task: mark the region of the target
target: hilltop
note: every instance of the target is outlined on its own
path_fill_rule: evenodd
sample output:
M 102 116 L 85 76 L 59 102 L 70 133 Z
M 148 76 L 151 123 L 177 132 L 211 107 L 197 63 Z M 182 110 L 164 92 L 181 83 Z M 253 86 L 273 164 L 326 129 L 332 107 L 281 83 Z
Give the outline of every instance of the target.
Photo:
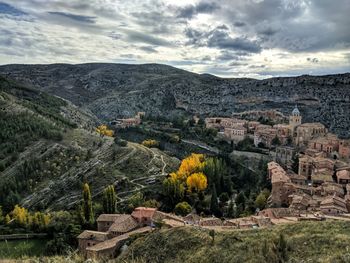
M 262 80 L 248 79 L 223 79 L 207 74 L 197 74 L 160 64 L 147 64 L 139 65 L 96 63 L 75 65 L 65 64 L 39 65 L 10 65 L 0 66 L 0 74 L 4 75 L 36 88 L 69 100 L 81 108 L 90 111 L 102 120 L 109 121 L 117 117 L 132 116 L 139 111 L 146 111 L 148 115 L 172 117 L 180 114 L 207 116 L 229 116 L 233 113 L 256 110 L 275 109 L 287 115 L 296 103 L 308 122 L 319 121 L 330 127 L 330 131 L 349 138 L 350 108 L 350 73 L 344 74 L 320 76 L 279 77 Z

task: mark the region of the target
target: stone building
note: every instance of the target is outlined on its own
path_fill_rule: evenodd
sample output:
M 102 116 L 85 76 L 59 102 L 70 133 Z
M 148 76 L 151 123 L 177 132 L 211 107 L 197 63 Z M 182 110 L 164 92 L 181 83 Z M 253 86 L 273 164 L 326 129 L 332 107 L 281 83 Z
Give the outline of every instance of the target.
M 291 132 L 293 135 L 297 126 L 301 125 L 302 119 L 302 117 L 298 108 L 295 105 L 295 107 L 292 112 L 292 113 L 289 118 L 289 127 L 291 131 Z
M 324 213 L 325 214 L 332 215 L 336 215 L 346 213 L 348 213 L 348 211 L 345 200 L 337 196 L 328 196 L 321 202 L 320 207 L 320 211 Z
M 238 142 L 244 139 L 247 135 L 247 128 L 246 128 L 242 126 L 238 125 L 230 128 L 225 128 L 224 131 L 224 135 L 226 139 L 231 140 L 237 142 Z
M 296 145 L 301 146 L 307 145 L 309 141 L 313 139 L 321 136 L 325 136 L 327 134 L 327 130 L 326 128 L 323 124 L 319 123 L 305 123 L 296 127 L 296 131 L 295 142 Z
M 276 147 L 276 162 L 284 166 L 285 167 L 290 167 L 292 163 L 293 156 L 295 155 L 296 151 L 294 147 L 286 146 L 280 146 Z

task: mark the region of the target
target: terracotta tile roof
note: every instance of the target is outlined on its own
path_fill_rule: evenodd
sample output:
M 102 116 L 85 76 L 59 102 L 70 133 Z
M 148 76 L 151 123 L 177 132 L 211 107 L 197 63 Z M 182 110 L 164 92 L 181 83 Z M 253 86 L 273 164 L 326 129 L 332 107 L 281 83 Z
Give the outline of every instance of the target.
M 112 232 L 125 233 L 130 231 L 134 229 L 138 226 L 138 222 L 130 215 L 121 215 L 121 216 L 116 219 L 116 220 L 111 226 L 108 231 L 108 232 Z
M 97 222 L 114 222 L 118 217 L 123 216 L 123 214 L 102 214 L 97 218 Z
M 152 219 L 153 220 L 158 220 L 160 221 L 166 219 L 170 219 L 175 220 L 181 222 L 183 222 L 183 218 L 177 216 L 173 214 L 161 212 L 162 211 L 156 211 L 153 216 Z
M 152 228 L 150 227 L 143 227 L 130 232 L 126 234 L 121 235 L 105 241 L 97 244 L 93 246 L 86 248 L 86 250 L 93 251 L 101 251 L 105 250 L 110 249 L 117 246 L 119 242 L 127 240 L 131 235 L 136 234 L 146 233 L 152 231 Z
M 108 233 L 104 232 L 93 231 L 89 230 L 84 230 L 78 237 L 78 239 L 87 239 L 92 240 L 103 241 L 107 239 L 108 237 Z
M 156 208 L 137 207 L 132 213 L 131 216 L 138 219 L 143 218 L 152 218 L 154 213 L 156 210 Z
M 209 218 L 202 218 L 199 223 L 199 225 L 204 226 L 221 226 L 223 223 L 221 219 L 215 217 L 211 217 Z

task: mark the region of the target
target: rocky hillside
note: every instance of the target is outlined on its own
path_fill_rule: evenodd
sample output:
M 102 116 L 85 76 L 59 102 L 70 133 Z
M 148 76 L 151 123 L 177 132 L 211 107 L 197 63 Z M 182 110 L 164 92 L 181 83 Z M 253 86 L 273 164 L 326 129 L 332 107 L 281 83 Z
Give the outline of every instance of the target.
M 167 173 L 176 169 L 179 162 L 178 159 L 170 157 L 157 149 L 150 149 L 136 143 L 129 143 L 124 147 L 116 145 L 112 137 L 102 137 L 94 131 L 98 121 L 92 114 L 83 111 L 68 102 L 35 89 L 26 87 L 0 77 L 0 203 L 6 211 L 14 205 L 19 203 L 29 208 L 38 209 L 65 209 L 73 208 L 81 198 L 81 187 L 84 182 L 88 182 L 92 189 L 92 196 L 97 198 L 106 186 L 112 184 L 116 185 L 120 202 L 124 201 L 125 197 L 134 193 L 162 180 Z
M 305 76 L 282 78 L 273 78 L 264 80 L 246 79 L 223 79 L 207 74 L 201 75 L 188 72 L 165 65 L 153 64 L 135 65 L 113 64 L 82 64 L 78 65 L 58 64 L 50 65 L 8 65 L 0 67 L 0 74 L 5 75 L 32 86 L 69 100 L 80 107 L 92 112 L 102 120 L 111 120 L 117 117 L 134 115 L 138 111 L 144 111 L 151 115 L 169 115 L 181 113 L 198 114 L 203 116 L 214 115 L 222 115 L 229 116 L 233 113 L 261 109 L 276 109 L 286 114 L 290 113 L 295 104 L 299 105 L 305 121 L 320 121 L 327 125 L 334 132 L 342 136 L 350 137 L 350 74 L 322 76 Z

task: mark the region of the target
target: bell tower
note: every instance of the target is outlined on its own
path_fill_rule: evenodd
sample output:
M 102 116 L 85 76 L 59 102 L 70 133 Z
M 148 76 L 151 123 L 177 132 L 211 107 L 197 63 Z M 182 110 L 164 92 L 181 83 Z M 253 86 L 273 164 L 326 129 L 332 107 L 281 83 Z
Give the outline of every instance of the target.
M 300 112 L 297 106 L 298 105 L 296 105 L 292 112 L 292 115 L 289 116 L 289 125 L 292 132 L 294 133 L 296 127 L 300 125 L 301 123 L 301 117 Z

